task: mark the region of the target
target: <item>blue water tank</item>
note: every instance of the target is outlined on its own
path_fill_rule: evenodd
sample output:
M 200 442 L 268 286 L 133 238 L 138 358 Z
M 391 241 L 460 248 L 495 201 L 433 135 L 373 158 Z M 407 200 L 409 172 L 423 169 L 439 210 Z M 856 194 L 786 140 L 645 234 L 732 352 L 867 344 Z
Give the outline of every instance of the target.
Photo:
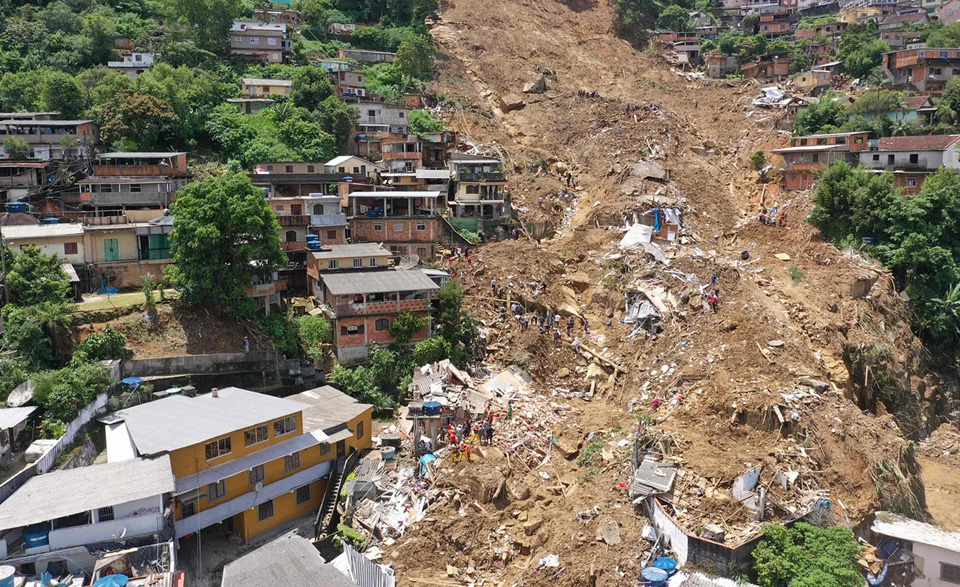
M 307 241 L 316 240 L 320 240 L 320 236 L 316 234 L 310 233 L 305 236 L 305 240 Z
M 0 567 L 0 587 L 14 587 L 16 570 L 13 566 L 4 565 Z
M 661 569 L 654 567 L 649 567 L 641 570 L 641 575 L 644 580 L 644 585 L 648 587 L 666 587 L 668 576 L 667 572 Z
M 429 415 L 431 416 L 438 415 L 441 413 L 442 405 L 438 402 L 423 402 L 423 410 L 425 415 Z
M 42 218 L 42 223 L 45 224 L 58 224 L 60 220 L 59 218 L 53 217 Z
M 668 576 L 672 576 L 676 573 L 678 564 L 677 560 L 671 557 L 659 557 L 654 561 L 653 566 L 667 572 Z
M 31 548 L 45 546 L 49 545 L 49 537 L 50 527 L 49 523 L 44 523 L 31 526 L 23 530 L 23 538 L 27 548 Z
M 320 251 L 322 247 L 321 243 L 318 241 L 307 241 L 307 246 L 308 250 L 313 251 Z
M 24 202 L 16 202 L 7 202 L 6 207 L 7 212 L 12 213 L 23 213 L 27 212 L 28 208 L 28 204 Z

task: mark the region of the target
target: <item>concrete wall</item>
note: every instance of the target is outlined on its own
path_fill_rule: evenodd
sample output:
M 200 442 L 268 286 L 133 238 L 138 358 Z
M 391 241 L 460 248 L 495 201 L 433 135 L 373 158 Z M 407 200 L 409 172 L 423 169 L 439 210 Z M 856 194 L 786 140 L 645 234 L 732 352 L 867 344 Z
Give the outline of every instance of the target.
M 20 251 L 23 247 L 32 246 L 39 248 L 46 255 L 54 255 L 61 259 L 67 259 L 72 265 L 83 265 L 84 261 L 84 250 L 83 235 L 78 235 L 74 236 L 23 239 L 6 239 L 15 243 L 14 248 Z M 75 243 L 77 246 L 77 253 L 73 254 L 65 254 L 65 248 L 66 243 Z
M 179 375 L 274 371 L 277 367 L 277 357 L 275 353 L 267 352 L 251 352 L 247 353 L 228 353 L 197 355 L 185 355 L 173 357 L 146 359 L 124 359 L 121 370 L 123 377 L 174 376 Z
M 941 579 L 941 563 L 946 563 L 951 565 L 960 566 L 960 553 L 929 545 L 918 543 L 913 543 L 913 552 L 915 556 L 915 564 L 918 572 L 912 583 L 912 587 L 951 587 L 956 584 Z

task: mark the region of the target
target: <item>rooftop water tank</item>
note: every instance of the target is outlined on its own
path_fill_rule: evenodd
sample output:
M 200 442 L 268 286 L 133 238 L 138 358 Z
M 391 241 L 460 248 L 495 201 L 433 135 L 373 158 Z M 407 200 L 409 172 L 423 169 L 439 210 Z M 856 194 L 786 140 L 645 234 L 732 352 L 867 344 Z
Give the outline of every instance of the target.
M 0 587 L 14 587 L 15 583 L 15 577 L 16 571 L 15 567 L 5 565 L 0 567 Z

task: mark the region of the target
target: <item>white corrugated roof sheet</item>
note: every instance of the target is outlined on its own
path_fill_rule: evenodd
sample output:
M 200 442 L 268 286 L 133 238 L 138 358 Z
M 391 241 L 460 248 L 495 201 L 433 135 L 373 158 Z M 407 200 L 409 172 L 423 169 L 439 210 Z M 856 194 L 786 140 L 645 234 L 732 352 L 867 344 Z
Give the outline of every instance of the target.
M 0 409 L 0 430 L 4 430 L 12 428 L 27 420 L 30 414 L 36 410 L 36 406 L 18 407 Z
M 960 532 L 950 532 L 929 524 L 889 512 L 876 512 L 876 517 L 871 529 L 878 534 L 912 542 L 934 546 L 955 552 L 960 554 Z
M 205 442 L 254 425 L 298 413 L 303 409 L 300 403 L 233 387 L 218 390 L 218 397 L 206 394 L 191 398 L 184 396 L 173 396 L 119 411 L 115 414 L 123 420 L 140 454 L 157 454 Z
M 150 459 L 135 459 L 56 471 L 33 477 L 5 501 L 0 504 L 0 530 L 23 527 L 109 506 L 118 505 L 174 491 L 174 479 L 168 455 Z
M 48 224 L 13 226 L 6 226 L 0 227 L 0 231 L 5 239 L 26 239 L 73 236 L 83 236 L 83 227 L 79 224 L 74 224 L 64 223 L 62 224 Z

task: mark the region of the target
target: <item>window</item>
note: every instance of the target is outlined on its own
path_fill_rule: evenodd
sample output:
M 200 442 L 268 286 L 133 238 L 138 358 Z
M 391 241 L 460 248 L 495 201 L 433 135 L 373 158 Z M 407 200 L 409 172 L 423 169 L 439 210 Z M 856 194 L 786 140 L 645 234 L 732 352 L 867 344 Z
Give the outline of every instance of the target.
M 916 178 L 908 178 L 907 177 L 906 182 L 907 187 L 916 187 L 917 183 L 917 182 Z
M 389 319 L 382 318 L 376 320 L 375 325 L 375 329 L 378 331 L 389 331 L 390 323 Z
M 308 165 L 307 168 L 307 172 L 310 173 L 314 173 L 315 171 L 315 166 L 313 165 Z
M 812 154 L 812 162 L 814 163 L 818 163 L 819 161 L 819 154 L 815 154 Z
M 360 421 L 362 422 L 358 422 L 356 430 L 357 438 L 361 440 L 364 436 L 364 422 Z
M 401 110 L 398 114 L 398 117 L 402 119 L 405 117 L 405 113 L 402 111 Z
M 205 444 L 205 452 L 206 460 L 210 460 L 232 453 L 231 439 L 229 436 L 215 441 Z
M 368 266 L 371 267 L 377 267 L 378 265 L 378 259 L 376 258 L 369 258 L 368 262 Z
M 207 489 L 207 499 L 211 502 L 223 498 L 226 494 L 225 480 L 220 480 L 220 481 L 208 484 Z
M 149 235 L 138 235 L 139 254 L 140 260 L 146 260 L 165 259 L 171 257 L 168 236 L 167 234 L 153 234 Z
M 297 232 L 294 230 L 290 230 L 285 232 L 285 241 L 288 243 L 293 243 L 297 241 Z
M 363 266 L 363 259 L 361 258 L 357 258 L 353 259 L 353 267 L 356 268 L 362 268 Z
M 364 325 L 345 325 L 341 327 L 341 335 L 347 335 L 364 334 Z
M 293 169 L 294 169 L 292 165 L 286 165 L 285 168 L 285 173 L 293 173 Z
M 276 210 L 279 211 L 284 211 L 285 209 L 285 205 L 283 204 L 276 204 Z
M 404 230 L 404 226 L 402 222 L 395 222 L 393 228 L 394 232 L 401 232 Z
M 940 578 L 943 581 L 956 584 L 960 584 L 960 566 L 950 564 L 941 562 Z
M 284 457 L 284 465 L 287 472 L 300 468 L 300 455 L 298 451 Z
M 250 446 L 269 440 L 269 433 L 268 426 L 264 424 L 260 426 L 246 430 L 244 434 L 245 438 L 245 446 Z
M 267 165 L 266 168 L 268 172 L 272 172 L 274 170 L 274 166 L 272 165 Z
M 337 232 L 334 230 L 328 230 L 327 233 L 327 239 L 330 240 L 336 240 L 337 238 Z
M 417 249 L 417 255 L 422 258 L 426 257 L 427 256 L 427 252 L 426 248 L 422 247 L 421 247 Z
M 111 521 L 115 519 L 115 515 L 114 510 L 112 506 L 108 506 L 97 509 L 97 521 L 102 522 Z
M 419 231 L 425 231 L 426 229 L 426 223 L 419 220 L 416 224 L 416 230 Z
M 64 243 L 64 255 L 73 255 L 78 254 L 78 243 L 74 242 Z
M 130 184 L 130 192 L 140 193 L 142 190 L 142 188 L 140 184 Z
M 277 39 L 275 38 L 268 38 L 267 41 L 269 46 L 276 46 L 277 44 Z
M 290 416 L 274 422 L 274 436 L 276 437 L 294 432 L 296 429 L 296 419 L 294 416 Z
M 310 485 L 305 485 L 302 487 L 297 487 L 297 505 L 310 501 Z
M 187 502 L 181 502 L 181 519 L 187 518 L 196 514 L 196 505 L 195 501 L 191 501 Z
M 375 110 L 368 110 L 368 117 L 371 118 L 375 118 L 377 113 L 377 111 Z
M 332 260 L 328 260 L 328 269 L 338 269 L 339 267 L 339 260 L 333 259 Z
M 479 194 L 479 185 L 468 184 L 470 185 L 466 185 L 466 193 L 469 194 Z
M 273 500 L 258 505 L 258 521 L 261 522 L 274 516 L 274 505 Z
M 354 174 L 358 174 L 360 173 L 360 169 L 358 166 L 354 166 L 353 168 L 353 172 Z
M 375 222 L 373 226 L 373 230 L 376 231 L 382 231 L 382 224 L 383 223 Z
M 914 153 L 909 155 L 909 162 L 912 164 L 917 164 L 919 160 L 919 155 Z
M 255 45 L 259 44 L 259 38 L 257 37 L 251 37 L 250 39 L 250 43 L 251 45 Z
M 328 454 L 329 454 L 330 450 L 330 445 L 327 443 L 321 443 L 320 446 L 320 452 L 321 456 Z
M 259 482 L 263 481 L 265 477 L 265 465 L 259 465 L 252 468 L 249 472 L 249 485 L 255 485 Z
M 892 166 L 895 162 L 895 155 L 891 154 L 888 154 L 887 159 L 887 164 Z
M 879 154 L 875 154 L 872 156 L 872 160 L 874 161 L 878 161 L 880 160 L 880 156 Z

